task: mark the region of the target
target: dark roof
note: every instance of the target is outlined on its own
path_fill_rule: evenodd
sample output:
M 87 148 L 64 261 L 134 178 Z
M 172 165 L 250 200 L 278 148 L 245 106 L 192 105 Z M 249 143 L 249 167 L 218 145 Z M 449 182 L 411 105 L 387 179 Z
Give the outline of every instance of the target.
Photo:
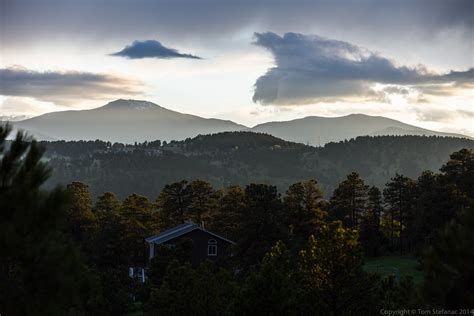
M 232 244 L 236 244 L 234 242 L 207 230 L 194 223 L 185 223 L 177 226 L 173 228 L 166 230 L 159 234 L 149 237 L 145 239 L 147 243 L 161 244 L 168 241 L 197 229 L 207 233 Z

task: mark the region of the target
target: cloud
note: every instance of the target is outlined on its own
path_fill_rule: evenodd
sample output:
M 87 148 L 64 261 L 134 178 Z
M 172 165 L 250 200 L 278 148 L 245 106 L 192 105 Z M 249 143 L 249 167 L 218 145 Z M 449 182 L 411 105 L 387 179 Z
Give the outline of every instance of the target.
M 202 59 L 199 57 L 194 55 L 181 53 L 175 49 L 164 47 L 159 41 L 153 40 L 148 40 L 144 41 L 135 41 L 130 45 L 126 46 L 123 50 L 109 55 L 114 56 L 118 56 L 125 57 L 131 59 L 154 58 L 166 59 L 173 58 L 181 58 L 198 59 Z
M 225 36 L 239 31 L 249 25 L 258 24 L 263 28 L 281 31 L 290 29 L 295 30 L 307 29 L 314 26 L 319 29 L 326 24 L 328 28 L 352 32 L 368 33 L 370 37 L 386 38 L 388 33 L 405 34 L 423 33 L 421 37 L 429 38 L 426 33 L 432 35 L 438 32 L 456 28 L 464 28 L 468 37 L 472 32 L 472 18 L 473 2 L 469 0 L 360 0 L 356 1 L 350 0 L 242 0 L 234 1 L 198 0 L 136 0 L 132 1 L 116 0 L 101 1 L 93 0 L 2 0 L 2 19 L 7 27 L 4 31 L 5 40 L 12 39 L 30 41 L 37 38 L 42 41 L 49 35 L 65 34 L 68 39 L 71 35 L 80 36 L 93 35 L 101 44 L 104 38 L 122 38 L 127 35 L 160 33 L 183 37 L 187 36 L 214 39 L 219 36 Z
M 39 101 L 35 99 L 27 97 L 5 97 L 1 96 L 0 99 L 0 113 L 6 117 L 8 116 L 14 120 L 24 119 L 30 117 L 42 114 L 48 112 L 60 111 L 65 110 L 69 110 L 70 108 L 53 104 L 55 103 Z
M 464 72 L 454 71 L 441 75 L 428 70 L 426 66 L 420 65 L 412 67 L 398 65 L 393 61 L 369 50 L 347 42 L 329 39 L 314 35 L 306 35 L 295 33 L 287 33 L 281 36 L 271 32 L 255 33 L 255 45 L 265 48 L 274 56 L 276 66 L 271 68 L 262 76 L 256 80 L 253 100 L 262 104 L 287 105 L 293 105 L 346 100 L 369 100 L 380 99 L 380 92 L 373 88 L 375 84 L 389 85 L 397 85 L 397 88 L 389 88 L 384 93 L 393 93 L 397 90 L 402 94 L 406 94 L 406 87 L 415 87 L 426 85 L 424 93 L 429 93 L 429 87 L 447 84 L 458 87 L 471 86 L 474 82 L 474 68 Z
M 415 114 L 416 112 L 417 117 L 420 121 L 437 122 L 452 122 L 458 119 L 466 119 L 470 120 L 474 119 L 474 111 L 465 110 L 459 109 L 460 110 L 439 109 L 427 107 L 419 108 L 415 109 Z
M 141 94 L 138 89 L 139 83 L 135 81 L 130 80 L 106 74 L 101 74 L 85 72 L 69 71 L 60 72 L 54 71 L 46 71 L 42 72 L 38 71 L 30 70 L 20 67 L 0 68 L 0 95 L 9 96 L 17 96 L 30 97 L 42 101 L 51 102 L 63 105 L 70 105 L 79 100 L 89 99 L 90 100 L 102 100 L 125 96 Z

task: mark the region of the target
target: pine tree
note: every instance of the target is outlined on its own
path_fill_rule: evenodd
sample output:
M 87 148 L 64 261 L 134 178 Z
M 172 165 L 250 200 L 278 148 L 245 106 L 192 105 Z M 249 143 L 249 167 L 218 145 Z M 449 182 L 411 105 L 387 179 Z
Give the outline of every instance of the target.
M 360 240 L 366 254 L 370 256 L 375 256 L 379 254 L 383 241 L 383 235 L 380 228 L 381 214 L 383 210 L 382 203 L 382 196 L 380 190 L 374 186 L 369 189 L 368 194 L 367 204 L 362 216 L 360 226 Z
M 383 193 L 385 202 L 388 206 L 388 210 L 390 215 L 391 227 L 391 246 L 393 250 L 395 247 L 394 239 L 396 229 L 398 234 L 399 243 L 398 247 L 401 254 L 404 250 L 404 240 L 409 241 L 410 235 L 405 236 L 405 232 L 410 232 L 410 228 L 412 218 L 412 214 L 415 201 L 415 185 L 414 181 L 407 177 L 397 174 L 391 180 L 391 181 L 387 183 Z M 396 222 L 397 219 L 398 224 Z
M 212 262 L 205 262 L 196 269 L 193 269 L 189 263 L 181 264 L 177 260 L 170 262 L 162 283 L 159 287 L 153 287 L 146 308 L 148 315 L 234 315 L 233 306 L 233 301 L 235 290 L 234 284 L 230 273 L 217 267 Z
M 450 160 L 440 169 L 444 177 L 450 183 L 455 184 L 459 191 L 463 193 L 461 197 L 464 197 L 465 203 L 460 207 L 470 205 L 470 204 L 474 198 L 474 149 L 463 149 L 450 155 Z
M 245 190 L 245 207 L 242 212 L 241 221 L 239 227 L 238 240 L 236 241 L 238 245 L 238 255 L 242 257 L 247 264 L 253 264 L 262 258 L 278 240 L 283 240 L 287 238 L 284 226 L 284 221 L 280 196 L 277 191 L 276 187 L 263 184 L 249 184 Z
M 357 231 L 343 227 L 341 221 L 336 221 L 321 227 L 316 235 L 310 237 L 307 247 L 301 251 L 299 261 L 301 277 L 300 276 L 302 290 L 305 294 L 301 301 L 311 304 L 308 312 L 324 315 L 364 314 L 364 311 L 370 310 L 370 303 L 377 290 L 376 277 L 366 274 L 362 269 L 363 261 Z
M 443 183 L 440 176 L 430 171 L 426 171 L 416 180 L 416 206 L 413 212 L 413 223 L 411 229 L 411 234 L 414 245 L 416 251 L 420 251 L 425 245 L 438 242 L 439 233 L 447 222 L 448 222 L 454 217 L 456 204 L 453 201 L 452 193 L 448 186 Z
M 330 201 L 330 218 L 343 221 L 349 228 L 357 228 L 359 223 L 360 218 L 365 208 L 365 204 L 367 199 L 368 187 L 357 173 L 353 172 L 347 176 L 347 179 L 340 183 L 334 191 Z
M 170 263 L 174 262 L 180 265 L 183 265 L 188 263 L 191 264 L 192 258 L 191 256 L 192 252 L 193 243 L 191 239 L 186 238 L 182 238 L 175 243 L 174 247 L 170 247 L 166 245 L 155 245 L 155 256 L 151 261 L 149 266 L 148 281 L 152 286 L 156 287 L 160 287 L 166 272 Z
M 82 248 L 80 249 L 88 255 L 91 255 L 93 244 L 93 238 L 97 231 L 97 220 L 96 216 L 92 211 L 92 201 L 88 186 L 79 182 L 73 182 L 66 187 L 71 197 L 71 203 L 67 213 L 66 219 L 65 232 L 70 235 L 76 244 Z
M 429 245 L 425 250 L 422 259 L 422 264 L 424 272 L 424 282 L 422 286 L 423 292 L 428 301 L 433 305 L 448 309 L 469 308 L 474 306 L 474 263 L 474 204 L 460 210 L 458 215 L 447 224 L 441 234 L 439 243 Z
M 211 215 L 210 224 L 210 229 L 218 233 L 231 240 L 239 240 L 239 233 L 245 208 L 245 192 L 243 188 L 239 186 L 231 186 L 220 190 L 217 208 L 215 210 Z
M 146 260 L 146 252 L 144 239 L 152 235 L 158 231 L 157 222 L 157 213 L 155 212 L 153 204 L 145 197 L 137 194 L 132 194 L 125 199 L 122 204 L 121 216 L 122 220 L 121 226 L 123 227 L 121 242 L 125 255 L 129 258 L 128 263 L 130 265 L 143 265 Z
M 299 182 L 292 185 L 288 189 L 284 198 L 284 210 L 287 224 L 290 228 L 292 235 L 296 236 L 302 240 L 306 241 L 309 237 L 311 235 L 315 233 L 317 228 L 322 224 L 327 214 L 323 209 L 325 202 L 323 199 L 323 194 L 316 180 L 310 180 L 305 182 Z
M 160 217 L 162 225 L 162 229 L 170 228 L 183 223 L 189 218 L 189 211 L 192 201 L 192 193 L 187 181 L 182 181 L 166 185 L 157 198 L 157 203 L 160 213 Z
M 114 193 L 107 192 L 98 197 L 98 199 L 93 210 L 96 216 L 98 230 L 94 241 L 95 263 L 104 268 L 115 266 L 121 266 L 124 262 L 125 258 L 130 254 L 124 253 L 120 243 L 123 233 L 126 229 L 123 225 L 125 221 L 122 216 L 121 209 L 122 205 Z
M 237 300 L 237 304 L 240 313 L 247 315 L 287 315 L 295 313 L 302 307 L 297 303 L 299 283 L 297 277 L 298 276 L 296 263 L 291 253 L 282 241 L 278 241 L 264 257 L 258 270 L 249 274 L 243 284 Z
M 214 212 L 217 205 L 217 194 L 209 183 L 205 181 L 199 180 L 193 180 L 189 185 L 189 189 L 191 193 L 191 201 L 188 212 L 189 212 L 188 216 L 196 223 L 200 225 L 208 221 L 211 213 Z
M 93 286 L 92 279 L 77 250 L 62 232 L 68 202 L 68 193 L 60 187 L 48 192 L 41 187 L 50 175 L 50 170 L 41 160 L 43 151 L 36 142 L 19 132 L 10 144 L 5 141 L 10 131 L 9 126 L 0 125 L 0 313 L 7 315 L 61 315 L 82 312 L 88 300 L 93 294 Z

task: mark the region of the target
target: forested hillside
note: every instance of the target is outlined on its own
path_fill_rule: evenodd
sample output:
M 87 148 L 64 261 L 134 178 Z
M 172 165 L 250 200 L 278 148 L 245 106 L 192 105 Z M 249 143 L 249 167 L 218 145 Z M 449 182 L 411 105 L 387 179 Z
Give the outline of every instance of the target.
M 106 191 L 112 191 L 123 197 L 133 192 L 145 195 L 151 198 L 156 197 L 165 184 L 181 180 L 203 179 L 218 187 L 236 184 L 241 185 L 254 182 L 274 184 L 281 190 L 296 182 L 313 178 L 317 179 L 325 192 L 331 192 L 340 181 L 349 173 L 353 171 L 357 172 L 371 185 L 383 186 L 396 172 L 411 177 L 415 177 L 425 170 L 437 171 L 448 158 L 449 154 L 462 148 L 474 148 L 474 140 L 447 137 L 397 136 L 358 137 L 349 141 L 328 144 L 320 148 L 285 141 L 266 134 L 246 132 L 227 132 L 219 134 L 200 136 L 182 141 L 174 141 L 169 143 L 157 141 L 130 145 L 98 141 L 59 142 L 41 142 L 46 148 L 46 158 L 54 171 L 47 185 L 66 184 L 77 180 L 89 185 L 94 197 Z
M 401 174 L 393 175 L 383 187 L 369 186 L 357 172 L 348 173 L 325 198 L 316 179 L 296 182 L 281 190 L 271 184 L 249 183 L 245 185 L 217 188 L 200 179 L 168 183 L 151 199 L 133 192 L 120 199 L 112 192 L 101 192 L 94 202 L 88 185 L 78 181 L 46 191 L 42 185 L 48 177 L 50 169 L 38 144 L 21 134 L 5 147 L 10 127 L 0 127 L 0 301 L 0 314 L 9 315 L 376 315 L 385 310 L 448 310 L 456 314 L 472 306 L 474 295 L 472 288 L 474 227 L 474 150 L 464 149 L 451 153 L 438 172 L 426 171 L 411 178 Z M 182 161 L 218 157 L 222 163 L 247 166 L 266 160 L 271 160 L 276 175 L 283 162 L 300 162 L 298 171 L 305 169 L 304 160 L 315 158 L 328 162 L 328 157 L 353 154 L 353 160 L 362 157 L 364 148 L 372 148 L 380 139 L 385 146 L 403 153 L 403 147 L 382 138 L 371 139 L 363 146 L 331 152 L 284 142 L 265 135 L 241 134 L 222 134 L 163 146 L 158 142 L 133 146 L 114 145 L 104 143 L 50 144 L 50 161 L 60 159 L 65 165 L 83 157 L 85 174 L 94 179 L 104 176 L 109 169 L 97 173 L 105 155 L 123 157 L 119 164 L 128 165 L 131 174 L 149 157 L 162 157 L 170 165 L 173 157 L 178 168 Z M 156 244 L 150 261 L 144 239 L 189 221 L 202 224 L 209 230 L 234 241 L 231 256 L 207 256 L 205 261 L 192 263 L 193 241 L 185 236 L 172 245 Z M 425 139 L 432 144 L 418 144 L 420 150 L 445 149 L 447 139 Z M 413 267 L 409 272 L 394 261 L 410 262 Z M 133 274 L 134 268 L 144 268 L 139 279 Z M 148 175 L 143 171 L 144 181 L 156 179 L 154 174 Z M 367 156 L 379 157 L 379 150 Z M 139 182 L 124 183 L 128 188 Z M 215 137 L 215 146 L 208 142 Z
M 452 153 L 438 173 L 424 172 L 413 178 L 397 173 L 382 187 L 369 186 L 356 172 L 348 174 L 325 199 L 316 179 L 294 183 L 280 191 L 272 184 L 250 184 L 217 188 L 200 179 L 166 184 L 153 200 L 135 193 L 120 199 L 112 192 L 102 192 L 94 202 L 86 184 L 77 181 L 48 192 L 40 186 L 48 177 L 48 166 L 41 161 L 42 153 L 38 146 L 20 134 L 10 146 L 4 146 L 8 130 L 0 127 L 0 253 L 0 311 L 7 315 L 332 315 L 376 315 L 385 310 L 467 310 L 473 303 L 472 278 L 474 158 L 472 150 L 463 149 Z M 293 152 L 309 159 L 314 152 L 312 148 L 276 140 L 262 134 L 216 135 L 216 146 L 210 146 L 208 137 L 160 147 L 158 142 L 127 147 L 96 142 L 79 144 L 83 156 L 100 165 L 99 153 L 129 157 L 129 167 L 137 163 L 136 157 L 185 157 L 191 161 L 194 154 L 204 161 L 197 153 L 208 153 L 210 157 L 231 157 L 233 152 L 248 165 L 253 152 L 257 160 L 276 158 L 267 153 L 280 150 L 283 161 L 295 160 Z M 173 245 L 155 245 L 155 257 L 150 260 L 143 239 L 191 220 L 236 242 L 232 247 L 233 256 L 210 257 L 198 264 L 192 264 L 193 241 L 185 237 Z M 411 261 L 417 268 L 408 273 L 390 263 L 388 273 L 368 262 L 394 259 Z M 78 155 L 76 147 L 56 144 L 48 150 L 65 161 L 65 153 Z M 146 267 L 140 279 L 127 275 L 133 267 Z M 329 156 L 347 152 L 324 152 Z M 360 150 L 347 150 L 361 156 Z M 282 163 L 275 159 L 274 168 Z M 87 171 L 92 178 L 94 168 Z

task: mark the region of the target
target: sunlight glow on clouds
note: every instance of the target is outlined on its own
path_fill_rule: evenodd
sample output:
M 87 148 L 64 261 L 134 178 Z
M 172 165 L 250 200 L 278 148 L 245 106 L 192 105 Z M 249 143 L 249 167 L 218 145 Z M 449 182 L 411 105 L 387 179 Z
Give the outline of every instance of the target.
M 133 1 L 59 0 L 6 0 L 1 2 L 0 17 L 0 96 L 0 116 L 28 113 L 37 114 L 66 109 L 86 109 L 101 106 L 117 98 L 146 99 L 173 110 L 208 117 L 216 116 L 249 125 L 271 120 L 287 120 L 309 115 L 338 116 L 356 113 L 386 116 L 423 127 L 462 132 L 474 136 L 472 112 L 474 96 L 472 48 L 473 31 L 472 0 L 429 1 L 425 0 L 396 1 L 386 0 L 297 0 L 291 1 L 137 0 Z M 254 31 L 258 33 L 256 44 L 252 44 Z M 115 52 L 125 58 L 109 56 Z M 194 56 L 204 57 L 198 61 Z
M 61 105 L 66 105 L 73 104 L 79 100 L 83 99 L 96 100 L 106 100 L 123 96 L 131 96 L 139 94 L 138 83 L 127 79 L 105 74 L 71 71 L 36 71 L 17 66 L 13 67 L 0 69 L 0 94 L 6 96 L 18 96 L 31 97 L 41 101 L 51 102 Z
M 47 102 L 39 101 L 33 98 L 25 97 L 2 97 L 0 100 L 0 113 L 9 113 L 13 116 L 25 116 L 30 117 L 40 115 L 46 113 L 67 110 L 71 108 L 57 105 L 51 102 Z
M 464 71 L 451 71 L 446 74 L 437 74 L 423 65 L 419 65 L 412 67 L 398 65 L 394 62 L 374 52 L 347 42 L 329 39 L 314 35 L 306 35 L 295 33 L 287 33 L 282 36 L 270 32 L 265 33 L 255 33 L 256 38 L 255 45 L 262 47 L 270 51 L 275 59 L 276 66 L 271 68 L 262 76 L 256 80 L 253 100 L 262 104 L 287 105 L 312 104 L 318 102 L 327 102 L 345 100 L 361 101 L 380 100 L 381 94 L 387 94 L 386 99 L 397 98 L 396 94 L 403 95 L 408 93 L 408 89 L 421 91 L 425 94 L 439 94 L 438 89 L 443 88 L 445 94 L 455 90 L 472 87 L 474 83 L 474 68 Z M 377 84 L 385 84 L 388 88 L 379 90 L 374 89 Z

